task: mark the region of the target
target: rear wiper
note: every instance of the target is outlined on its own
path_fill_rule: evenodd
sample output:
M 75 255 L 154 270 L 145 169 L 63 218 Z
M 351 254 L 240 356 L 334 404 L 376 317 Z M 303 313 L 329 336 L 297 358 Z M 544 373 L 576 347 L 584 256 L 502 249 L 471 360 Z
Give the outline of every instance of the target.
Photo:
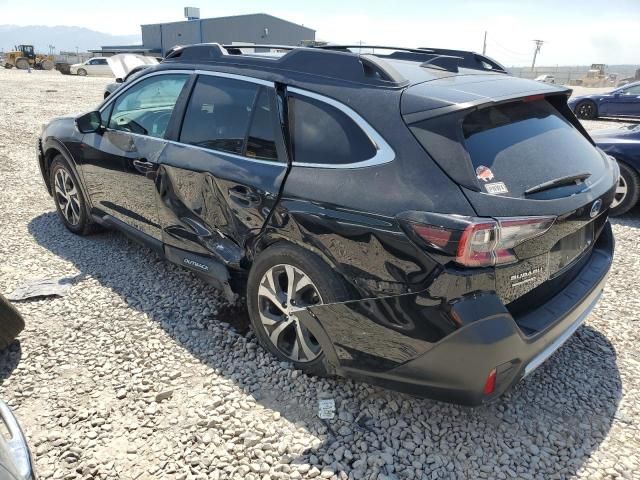
M 524 194 L 528 195 L 536 193 L 553 188 L 565 185 L 576 184 L 576 185 L 582 182 L 592 175 L 588 172 L 586 172 L 576 174 L 558 178 L 553 180 L 547 181 L 535 186 L 525 190 Z

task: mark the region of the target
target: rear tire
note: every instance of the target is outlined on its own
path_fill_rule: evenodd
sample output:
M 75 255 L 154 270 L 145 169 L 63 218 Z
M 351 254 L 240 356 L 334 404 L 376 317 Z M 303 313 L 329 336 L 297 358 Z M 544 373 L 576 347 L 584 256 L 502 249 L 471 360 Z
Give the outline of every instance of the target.
M 15 64 L 16 68 L 23 70 L 27 70 L 28 69 L 30 65 L 28 59 L 23 57 L 19 57 L 21 58 L 16 59 Z
M 80 76 L 85 76 L 87 75 L 87 71 L 84 69 L 81 68 L 77 70 L 77 75 Z
M 10 345 L 24 328 L 25 324 L 23 318 L 13 305 L 0 294 L 0 350 L 4 350 L 9 345 Z
M 620 181 L 616 188 L 616 193 L 609 214 L 612 216 L 618 216 L 626 213 L 637 204 L 640 196 L 640 177 L 636 171 L 629 166 L 621 162 L 618 162 L 620 170 Z
M 596 107 L 595 103 L 589 100 L 584 100 L 586 101 L 582 101 L 576 105 L 575 110 L 576 116 L 581 119 L 589 120 L 596 119 L 598 116 L 597 105 Z
M 53 160 L 50 170 L 50 183 L 54 200 L 58 214 L 67 229 L 76 234 L 81 235 L 87 235 L 100 230 L 100 227 L 91 220 L 88 211 L 88 206 L 77 179 L 65 158 L 61 155 L 57 155 Z
M 313 305 L 343 301 L 351 298 L 347 284 L 333 269 L 318 256 L 292 244 L 280 243 L 268 248 L 260 254 L 250 270 L 247 286 L 247 302 L 252 328 L 262 346 L 280 360 L 293 363 L 295 367 L 313 375 L 324 376 L 328 375 L 326 356 L 314 335 L 298 322 L 295 313 L 287 310 Z M 288 297 L 288 292 L 293 292 L 293 302 Z

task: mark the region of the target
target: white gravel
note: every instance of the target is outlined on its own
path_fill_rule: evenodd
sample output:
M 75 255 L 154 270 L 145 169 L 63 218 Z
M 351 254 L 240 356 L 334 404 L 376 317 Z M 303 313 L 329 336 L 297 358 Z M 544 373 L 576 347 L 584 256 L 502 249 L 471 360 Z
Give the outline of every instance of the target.
M 329 478 L 350 479 L 477 478 L 559 479 L 568 478 L 640 478 L 640 321 L 639 210 L 613 222 L 617 241 L 616 259 L 603 299 L 577 334 L 540 369 L 493 405 L 469 409 L 411 397 L 343 379 L 330 380 L 308 377 L 264 353 L 251 334 L 241 334 L 219 317 L 233 318 L 220 295 L 187 272 L 158 259 L 153 253 L 112 232 L 81 238 L 66 231 L 56 217 L 52 201 L 45 191 L 36 163 L 34 143 L 42 122 L 55 116 L 87 110 L 99 102 L 106 79 L 67 77 L 51 72 L 0 71 L 0 292 L 6 294 L 30 278 L 80 276 L 67 297 L 17 304 L 28 325 L 16 344 L 0 355 L 0 396 L 14 408 L 30 441 L 41 479 L 272 479 Z M 317 419 L 317 398 L 335 397 L 338 415 L 332 421 Z

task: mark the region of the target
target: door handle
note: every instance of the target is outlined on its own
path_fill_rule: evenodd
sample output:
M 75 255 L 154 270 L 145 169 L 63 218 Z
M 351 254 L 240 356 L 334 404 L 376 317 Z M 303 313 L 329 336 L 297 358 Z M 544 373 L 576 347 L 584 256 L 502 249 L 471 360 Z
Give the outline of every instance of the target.
M 229 189 L 229 196 L 238 203 L 243 206 L 246 207 L 254 206 L 260 204 L 262 198 L 247 187 L 237 186 Z
M 133 165 L 140 173 L 145 174 L 150 171 L 154 169 L 155 165 L 155 164 L 142 159 L 143 160 L 133 160 Z

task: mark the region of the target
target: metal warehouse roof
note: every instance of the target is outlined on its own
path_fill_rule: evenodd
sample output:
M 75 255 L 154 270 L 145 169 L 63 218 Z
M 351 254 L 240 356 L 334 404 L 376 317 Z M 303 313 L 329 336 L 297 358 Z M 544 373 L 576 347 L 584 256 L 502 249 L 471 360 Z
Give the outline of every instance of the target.
M 292 25 L 310 30 L 315 33 L 316 30 L 307 26 L 293 22 L 265 13 L 255 13 L 253 14 L 248 14 L 217 17 L 213 17 L 189 20 L 182 20 L 170 22 L 163 22 L 151 24 L 142 24 L 141 27 L 159 25 L 165 25 L 198 22 L 205 22 L 226 21 L 230 19 L 237 19 L 257 17 L 267 17 Z

